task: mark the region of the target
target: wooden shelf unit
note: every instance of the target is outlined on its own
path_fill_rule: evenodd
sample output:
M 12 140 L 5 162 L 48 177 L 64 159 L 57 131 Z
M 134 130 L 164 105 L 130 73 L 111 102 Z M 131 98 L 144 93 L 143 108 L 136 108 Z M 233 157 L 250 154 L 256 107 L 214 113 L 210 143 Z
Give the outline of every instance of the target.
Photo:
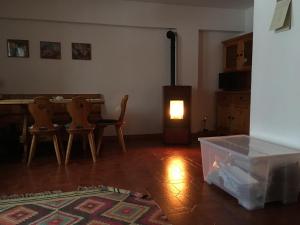
M 216 112 L 217 119 L 217 132 L 221 135 L 244 134 L 249 134 L 250 114 L 250 97 L 251 95 L 250 90 L 242 90 L 242 88 L 234 91 L 221 90 L 216 93 L 217 97 L 217 114 Z M 222 42 L 223 44 L 223 50 L 224 72 L 234 72 L 248 74 L 251 76 L 252 56 L 252 47 L 253 33 L 248 33 Z

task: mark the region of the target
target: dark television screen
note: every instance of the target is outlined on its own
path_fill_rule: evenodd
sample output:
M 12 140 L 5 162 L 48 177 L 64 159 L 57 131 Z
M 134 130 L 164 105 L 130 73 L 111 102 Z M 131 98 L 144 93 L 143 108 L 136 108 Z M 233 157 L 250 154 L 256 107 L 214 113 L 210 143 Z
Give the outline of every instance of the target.
M 220 73 L 219 76 L 219 89 L 230 91 L 245 90 L 250 90 L 251 88 L 251 72 L 227 72 L 225 73 Z

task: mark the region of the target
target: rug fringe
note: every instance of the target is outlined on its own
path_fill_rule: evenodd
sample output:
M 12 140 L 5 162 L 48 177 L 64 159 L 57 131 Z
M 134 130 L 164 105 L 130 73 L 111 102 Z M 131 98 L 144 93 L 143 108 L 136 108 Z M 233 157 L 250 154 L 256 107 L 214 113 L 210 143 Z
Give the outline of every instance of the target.
M 36 193 L 30 193 L 16 194 L 4 195 L 0 196 L 0 200 L 7 200 L 19 198 L 23 198 L 36 197 L 45 196 L 55 194 L 57 194 L 64 193 L 60 190 L 56 190 L 54 191 L 48 191 Z
M 78 186 L 77 190 L 75 191 L 80 192 L 89 191 L 112 192 L 124 194 L 127 194 L 131 196 L 148 200 L 152 199 L 150 194 L 147 190 L 146 192 L 148 193 L 132 192 L 130 191 L 125 189 L 117 188 L 109 186 L 101 185 L 96 185 L 92 186 Z M 4 195 L 0 196 L 0 201 L 3 200 L 7 200 L 21 198 L 40 197 L 55 194 L 59 194 L 64 193 L 63 191 L 59 190 L 55 190 L 53 191 L 48 191 L 36 193 L 30 193 L 16 194 Z
M 148 200 L 151 199 L 151 196 L 149 192 L 147 194 L 138 192 L 132 192 L 128 190 L 119 188 L 117 188 L 109 186 L 101 185 L 97 185 L 99 186 L 79 186 L 77 189 L 77 191 L 90 191 L 94 190 L 105 191 L 115 192 L 117 193 L 128 194 L 134 197 L 136 197 L 146 199 Z

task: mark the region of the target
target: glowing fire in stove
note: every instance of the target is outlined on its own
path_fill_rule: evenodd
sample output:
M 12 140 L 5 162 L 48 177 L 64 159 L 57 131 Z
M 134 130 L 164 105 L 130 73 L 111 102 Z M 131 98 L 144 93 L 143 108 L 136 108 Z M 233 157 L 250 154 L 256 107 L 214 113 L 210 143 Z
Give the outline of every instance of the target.
M 170 119 L 183 119 L 184 113 L 184 101 L 182 100 L 170 100 Z

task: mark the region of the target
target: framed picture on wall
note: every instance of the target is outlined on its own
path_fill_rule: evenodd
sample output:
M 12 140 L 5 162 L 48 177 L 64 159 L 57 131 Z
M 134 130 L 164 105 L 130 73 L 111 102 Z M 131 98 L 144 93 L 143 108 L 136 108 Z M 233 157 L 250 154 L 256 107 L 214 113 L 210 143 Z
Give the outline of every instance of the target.
M 24 40 L 8 39 L 7 42 L 7 53 L 8 57 L 12 57 L 27 58 L 29 57 L 29 42 L 28 40 Z
M 60 42 L 51 42 L 41 41 L 40 44 L 40 57 L 46 59 L 61 59 L 61 46 Z
M 79 60 L 91 60 L 91 44 L 85 43 L 72 43 L 72 59 Z

